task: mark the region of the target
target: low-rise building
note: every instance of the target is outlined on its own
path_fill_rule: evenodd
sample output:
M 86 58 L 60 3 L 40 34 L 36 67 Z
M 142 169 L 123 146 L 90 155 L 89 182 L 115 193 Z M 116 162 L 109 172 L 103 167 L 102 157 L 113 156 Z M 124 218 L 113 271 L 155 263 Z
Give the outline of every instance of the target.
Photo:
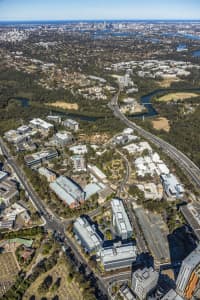
M 48 182 L 52 182 L 56 180 L 56 174 L 53 172 L 44 167 L 40 167 L 38 170 L 39 174 L 46 177 L 46 178 Z
M 57 151 L 53 149 L 48 149 L 50 150 L 46 150 L 29 155 L 25 156 L 25 159 L 24 157 L 25 162 L 28 167 L 32 167 L 32 166 L 40 164 L 46 161 L 54 158 L 58 156 L 58 152 Z
M 3 171 L 0 171 L 0 182 L 2 182 L 7 176 L 8 178 L 8 173 Z
M 88 152 L 87 147 L 86 145 L 75 145 L 77 146 L 73 146 L 68 149 L 75 154 L 80 155 L 86 154 Z
M 47 120 L 57 123 L 59 123 L 60 125 L 61 121 L 61 117 L 56 115 L 49 115 L 48 117 L 47 115 Z
M 118 269 L 127 268 L 131 268 L 132 264 L 132 263 L 136 261 L 137 253 L 137 249 L 133 244 L 129 243 L 130 244 L 114 244 L 113 246 L 109 247 L 102 248 L 99 253 L 101 262 L 105 270 L 105 271 L 109 271 Z
M 49 130 L 54 128 L 55 127 L 51 124 L 39 118 L 34 118 L 36 119 L 31 120 L 29 123 L 32 128 L 34 128 L 45 131 L 49 131 Z
M 120 288 L 119 293 L 123 300 L 136 300 L 136 298 L 132 291 L 127 285 L 124 285 Z
M 72 130 L 76 132 L 77 131 L 79 130 L 79 123 L 76 121 L 72 119 L 68 119 L 64 121 L 63 120 L 63 125 Z
M 75 172 L 79 172 L 86 171 L 85 159 L 83 155 L 75 155 L 71 157 L 73 163 L 74 169 Z
M 54 181 L 55 182 L 50 183 L 50 187 L 60 199 L 66 203 L 71 208 L 77 207 L 77 206 L 85 201 L 85 193 L 79 185 L 67 177 L 61 176 Z
M 54 139 L 57 146 L 59 146 L 63 147 L 72 143 L 73 139 L 73 137 L 71 133 L 66 131 L 62 131 L 64 132 L 59 132 L 55 134 Z
M 142 270 L 140 269 L 133 272 L 132 277 L 132 284 L 131 286 L 134 293 L 138 298 L 140 300 L 145 300 L 148 295 L 156 288 L 158 281 L 159 275 L 160 274 L 151 267 L 149 268 L 145 268 Z
M 99 180 L 103 182 L 107 182 L 107 176 L 96 166 L 88 164 L 88 169 L 93 176 L 94 176 Z
M 176 198 L 181 198 L 184 194 L 184 190 L 183 186 L 182 186 L 174 175 L 170 173 L 171 174 L 161 174 L 161 181 L 163 185 L 163 187 L 167 196 L 169 197 Z
M 114 198 L 111 202 L 112 214 L 112 219 L 113 227 L 115 230 L 115 234 L 123 240 L 126 240 L 132 237 L 133 232 L 132 227 L 130 223 L 129 219 L 124 207 L 122 200 Z
M 75 236 L 81 244 L 85 251 L 89 253 L 98 251 L 102 246 L 103 242 L 103 240 L 97 231 L 97 230 L 94 224 L 92 226 L 89 222 L 85 217 L 80 217 L 74 222 L 73 227 L 73 229 Z
M 16 183 L 8 179 L 1 181 L 0 184 L 0 202 L 4 202 L 7 207 L 9 205 L 11 200 L 19 194 Z

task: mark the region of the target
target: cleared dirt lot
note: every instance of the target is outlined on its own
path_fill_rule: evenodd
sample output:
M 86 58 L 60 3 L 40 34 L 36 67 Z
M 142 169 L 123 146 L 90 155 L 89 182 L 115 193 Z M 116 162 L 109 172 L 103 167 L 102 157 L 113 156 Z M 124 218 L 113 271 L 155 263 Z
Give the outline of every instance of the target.
M 153 128 L 157 130 L 163 130 L 167 132 L 171 131 L 170 130 L 169 120 L 168 119 L 163 117 L 164 118 L 155 119 L 157 120 L 152 121 Z
M 165 95 L 158 98 L 157 101 L 166 102 L 172 101 L 183 100 L 197 97 L 200 95 L 196 93 L 182 92 L 178 92 L 180 93 L 170 93 Z
M 46 104 L 49 106 L 60 108 L 65 109 L 74 110 L 78 110 L 79 108 L 78 104 L 76 103 L 69 103 L 62 101 L 57 101 L 55 102 Z

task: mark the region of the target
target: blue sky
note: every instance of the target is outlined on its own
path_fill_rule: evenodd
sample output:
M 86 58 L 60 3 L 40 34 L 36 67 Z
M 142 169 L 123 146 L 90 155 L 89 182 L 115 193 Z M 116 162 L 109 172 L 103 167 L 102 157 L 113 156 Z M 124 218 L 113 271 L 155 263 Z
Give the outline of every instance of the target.
M 200 0 L 0 0 L 0 20 L 53 20 L 88 19 L 200 19 Z

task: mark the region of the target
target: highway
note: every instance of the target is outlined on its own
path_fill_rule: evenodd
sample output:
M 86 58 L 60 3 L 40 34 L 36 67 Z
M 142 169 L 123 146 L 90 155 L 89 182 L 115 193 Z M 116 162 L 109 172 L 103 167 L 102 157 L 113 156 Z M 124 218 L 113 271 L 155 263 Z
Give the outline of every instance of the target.
M 54 232 L 58 232 L 64 239 L 63 245 L 66 249 L 70 248 L 75 258 L 76 264 L 79 268 L 82 264 L 86 266 L 87 273 L 94 273 L 90 267 L 87 262 L 78 250 L 76 246 L 66 234 L 65 231 L 65 227 L 62 221 L 52 214 L 49 214 L 48 210 L 43 203 L 43 202 L 34 190 L 30 184 L 27 180 L 25 175 L 22 169 L 20 168 L 7 147 L 0 136 L 0 145 L 2 152 L 8 163 L 12 168 L 16 174 L 27 193 L 30 199 L 34 204 L 37 209 L 40 213 L 45 221 L 45 227 L 50 230 Z M 103 295 L 107 297 L 108 293 L 107 287 L 103 279 L 95 274 L 95 279 Z
M 139 135 L 155 145 L 161 149 L 166 154 L 175 162 L 176 162 L 185 174 L 188 177 L 195 187 L 200 188 L 200 171 L 199 167 L 192 162 L 188 157 L 179 150 L 177 149 L 172 145 L 158 137 L 148 132 L 128 119 L 120 110 L 118 104 L 118 100 L 120 92 L 120 90 L 113 98 L 109 104 L 109 108 L 113 111 L 114 115 L 118 118 L 127 126 L 133 129 L 138 132 Z

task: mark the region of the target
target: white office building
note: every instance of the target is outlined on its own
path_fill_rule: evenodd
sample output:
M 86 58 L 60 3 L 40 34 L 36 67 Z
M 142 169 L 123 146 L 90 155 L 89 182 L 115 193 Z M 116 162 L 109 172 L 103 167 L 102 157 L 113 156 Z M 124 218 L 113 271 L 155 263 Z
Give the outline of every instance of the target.
M 79 130 L 79 123 L 77 121 L 70 119 L 68 119 L 64 121 L 63 124 L 63 125 L 76 132 L 77 131 Z
M 163 187 L 167 196 L 169 197 L 176 198 L 180 198 L 182 197 L 184 193 L 184 189 L 183 186 L 182 186 L 174 175 L 170 173 L 171 174 L 162 174 L 161 177 L 161 181 L 163 185 Z
M 84 249 L 85 251 L 90 253 L 94 251 L 98 251 L 101 247 L 103 243 L 103 241 L 99 234 L 97 232 L 95 225 L 91 225 L 85 217 L 80 217 L 78 218 L 77 218 L 73 225 L 73 230 L 76 238 L 80 243 Z
M 54 128 L 55 127 L 51 124 L 39 118 L 36 118 L 32 120 L 31 119 L 30 123 L 29 123 L 32 128 L 36 128 L 40 130 L 46 131 L 50 131 L 49 130 Z
M 179 295 L 180 294 L 181 296 L 185 296 L 185 292 L 187 292 L 189 285 L 192 281 L 191 281 L 193 274 L 192 275 L 193 272 L 200 263 L 200 243 L 197 248 L 184 259 L 181 266 L 176 283 L 177 289 L 176 289 Z
M 116 244 L 110 247 L 106 247 L 101 249 L 99 254 L 101 262 L 106 272 L 107 271 L 114 270 L 123 268 L 127 268 L 132 266 L 132 263 L 136 261 L 137 253 L 137 249 L 134 245 L 130 243 L 131 244 L 120 245 L 122 244 Z
M 140 269 L 136 271 L 132 274 L 132 289 L 134 293 L 140 300 L 146 299 L 147 295 L 148 295 L 156 288 L 159 276 L 159 273 L 156 271 L 151 267 L 149 268 L 145 268 L 142 270 Z
M 57 146 L 59 146 L 63 147 L 72 143 L 73 139 L 73 137 L 71 133 L 66 131 L 62 131 L 64 132 L 59 132 L 55 134 L 54 139 L 56 143 Z
M 112 218 L 113 226 L 115 230 L 116 236 L 120 237 L 123 241 L 132 237 L 133 231 L 128 217 L 123 204 L 122 200 L 114 198 L 111 202 L 112 214 Z

